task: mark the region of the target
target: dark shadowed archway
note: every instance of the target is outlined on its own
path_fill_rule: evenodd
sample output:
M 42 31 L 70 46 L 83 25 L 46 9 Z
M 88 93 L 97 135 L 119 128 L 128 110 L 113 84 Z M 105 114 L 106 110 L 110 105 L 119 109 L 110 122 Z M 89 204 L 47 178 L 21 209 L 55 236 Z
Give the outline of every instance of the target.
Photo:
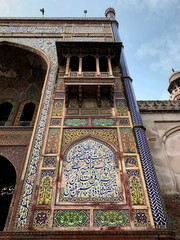
M 9 209 L 16 182 L 16 173 L 15 169 L 11 163 L 7 159 L 2 156 L 0 156 L 0 231 L 3 231 L 6 221 L 8 214 Z

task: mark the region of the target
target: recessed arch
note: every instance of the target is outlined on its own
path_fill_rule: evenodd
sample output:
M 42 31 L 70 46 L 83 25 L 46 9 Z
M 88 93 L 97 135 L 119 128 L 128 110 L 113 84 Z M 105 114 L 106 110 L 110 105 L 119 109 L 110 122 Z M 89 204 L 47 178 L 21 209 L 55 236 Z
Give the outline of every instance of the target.
M 58 201 L 63 202 L 107 202 L 116 201 L 118 202 L 123 200 L 122 193 L 122 184 L 120 179 L 119 164 L 119 157 L 116 150 L 106 142 L 92 136 L 86 136 L 86 137 L 79 139 L 67 147 L 61 156 L 63 161 L 61 184 L 60 182 L 61 188 Z
M 0 217 L 0 231 L 3 231 L 6 221 L 7 218 L 10 205 L 14 190 L 16 182 L 16 171 L 14 167 L 10 161 L 6 158 L 1 155 L 0 156 L 0 165 L 1 163 L 0 172 Z
M 180 138 L 180 126 L 176 126 L 176 127 L 170 129 L 163 135 L 162 140 L 163 147 L 165 151 L 166 155 L 166 157 L 169 169 L 171 173 L 171 176 L 173 180 L 175 188 L 177 192 L 180 192 L 180 162 L 179 158 L 180 154 L 179 144 Z

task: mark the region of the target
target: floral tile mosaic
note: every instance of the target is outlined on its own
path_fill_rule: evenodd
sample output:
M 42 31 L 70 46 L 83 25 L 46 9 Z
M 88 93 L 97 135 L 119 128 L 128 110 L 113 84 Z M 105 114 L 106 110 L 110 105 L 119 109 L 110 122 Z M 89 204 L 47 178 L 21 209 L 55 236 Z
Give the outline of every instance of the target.
M 117 134 L 117 130 L 115 129 L 64 129 L 63 133 L 62 146 L 62 150 L 69 144 L 75 140 L 76 140 L 80 138 L 85 136 L 90 135 L 94 136 L 111 143 L 116 149 L 119 149 Z
M 89 119 L 64 119 L 64 126 L 73 126 L 71 127 L 78 126 L 88 126 L 89 121 L 87 120 Z
M 152 224 L 150 224 L 150 220 L 148 212 L 148 210 L 133 210 L 133 215 L 135 227 L 148 227 Z
M 52 116 L 61 116 L 62 115 L 63 105 L 63 100 L 57 100 L 55 99 L 54 101 L 52 113 Z
M 60 133 L 60 129 L 54 128 L 49 128 L 49 132 L 48 135 L 46 148 L 45 152 L 46 154 L 49 153 L 57 153 L 59 140 Z
M 37 204 L 40 205 L 50 205 L 51 203 L 52 194 L 53 186 L 54 177 L 55 171 L 53 170 L 43 170 L 42 172 L 41 170 L 41 175 L 40 179 L 39 190 Z
M 61 119 L 54 119 L 52 118 L 50 122 L 50 126 L 60 126 L 61 124 Z
M 90 210 L 56 210 L 54 211 L 53 222 L 53 227 L 89 227 L 90 225 Z
M 115 94 L 114 92 L 115 98 L 125 98 L 124 95 L 124 93 L 122 92 L 116 92 Z
M 38 228 L 47 228 L 49 226 L 49 222 L 50 210 L 35 210 L 34 215 L 33 223 L 33 227 Z
M 122 119 L 118 119 L 120 127 L 121 126 L 129 126 L 130 124 L 130 120 L 127 118 L 120 118 Z
M 124 157 L 125 163 L 125 165 L 127 168 L 132 167 L 138 167 L 137 157 L 135 156 L 127 156 L 129 157 Z
M 43 167 L 55 167 L 56 165 L 57 158 L 55 157 L 44 157 L 43 163 Z
M 122 142 L 124 153 L 136 153 L 136 149 L 134 140 L 133 135 L 131 128 L 120 128 L 120 131 Z
M 127 174 L 129 190 L 130 191 L 131 201 L 132 205 L 145 205 L 145 199 L 144 192 L 142 184 L 142 181 L 140 175 L 140 171 L 138 170 L 127 170 Z
M 115 126 L 116 124 L 116 123 L 115 119 L 109 118 L 100 118 L 96 119 L 92 119 L 92 126 Z
M 121 226 L 123 227 L 130 226 L 129 210 L 94 210 L 93 213 L 94 223 L 94 227 L 100 227 L 104 226 L 111 227 L 116 227 Z
M 64 98 L 65 95 L 63 94 L 65 93 L 59 92 L 58 91 L 55 95 L 55 98 Z
M 120 116 L 128 116 L 128 109 L 126 103 L 127 102 L 123 99 L 116 99 L 115 101 L 116 105 L 117 115 Z

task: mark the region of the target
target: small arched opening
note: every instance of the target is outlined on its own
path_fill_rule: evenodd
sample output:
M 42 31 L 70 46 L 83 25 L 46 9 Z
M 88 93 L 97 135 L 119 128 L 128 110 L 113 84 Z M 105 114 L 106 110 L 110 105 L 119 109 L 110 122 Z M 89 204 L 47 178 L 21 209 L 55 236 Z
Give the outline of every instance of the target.
M 78 71 L 79 69 L 79 58 L 77 56 L 73 56 L 72 58 L 71 56 L 70 63 L 70 70 L 73 71 Z
M 33 116 L 35 108 L 35 104 L 31 102 L 30 102 L 26 104 L 25 104 L 20 120 L 20 125 L 27 126 L 29 126 L 31 123 Z
M 3 102 L 5 103 L 1 103 L 0 106 L 0 126 L 4 126 L 6 123 L 8 119 L 12 109 L 12 104 L 8 102 Z
M 84 58 L 83 56 L 82 70 L 83 72 L 87 71 L 88 72 L 95 72 L 96 70 L 96 62 L 95 57 L 91 56 L 85 56 Z
M 107 72 L 108 70 L 108 62 L 106 57 L 101 57 L 99 58 L 100 70 L 102 72 Z
M 0 231 L 3 231 L 6 221 L 8 214 L 9 209 L 11 201 L 15 186 L 16 182 L 16 173 L 15 169 L 11 163 L 7 159 L 2 156 L 0 156 L 0 165 L 1 163 L 0 172 Z

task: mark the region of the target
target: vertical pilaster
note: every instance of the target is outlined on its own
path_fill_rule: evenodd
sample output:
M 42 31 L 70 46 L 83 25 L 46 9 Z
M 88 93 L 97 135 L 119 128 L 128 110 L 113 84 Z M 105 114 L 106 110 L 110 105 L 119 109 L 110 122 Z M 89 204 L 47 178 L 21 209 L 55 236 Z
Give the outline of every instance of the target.
M 79 66 L 78 75 L 82 75 L 82 56 L 80 56 L 79 59 Z
M 66 69 L 65 74 L 68 75 L 69 73 L 70 59 L 69 55 L 67 58 L 66 65 Z
M 109 75 L 112 76 L 113 75 L 112 68 L 111 59 L 112 58 L 108 57 L 108 63 Z
M 100 69 L 99 60 L 99 56 L 96 56 L 96 73 L 98 77 L 100 74 Z

